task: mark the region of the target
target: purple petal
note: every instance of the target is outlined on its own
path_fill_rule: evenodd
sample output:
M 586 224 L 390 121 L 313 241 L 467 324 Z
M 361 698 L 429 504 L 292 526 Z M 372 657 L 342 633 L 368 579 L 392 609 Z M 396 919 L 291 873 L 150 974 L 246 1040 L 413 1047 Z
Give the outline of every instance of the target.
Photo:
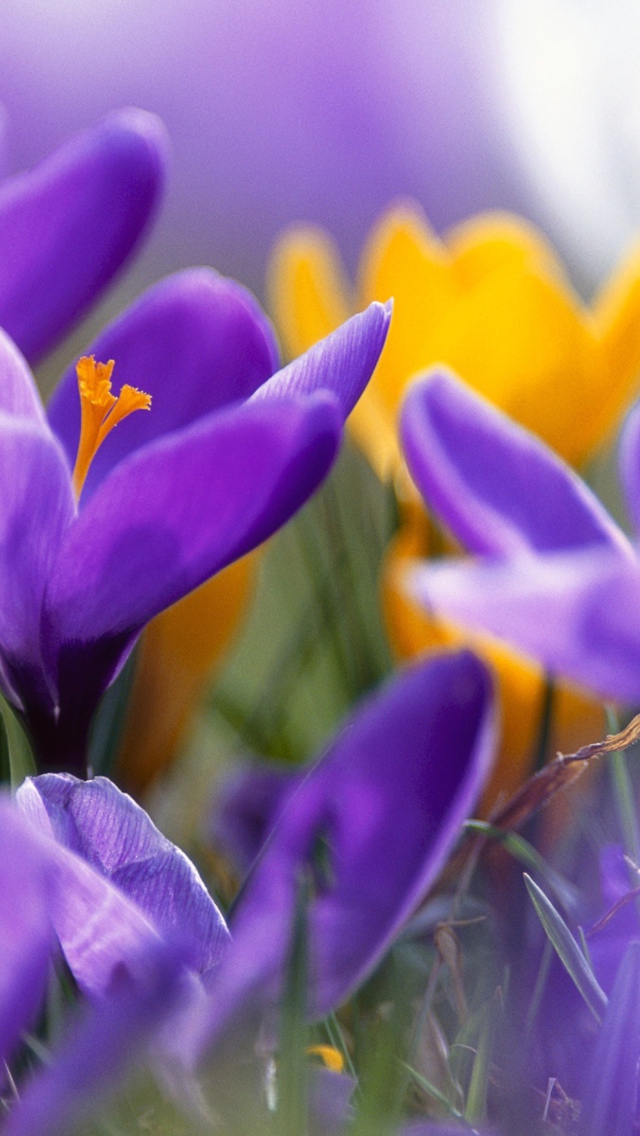
M 0 1062 L 9 1059 L 21 1033 L 32 1025 L 33 1019 L 43 999 L 49 974 L 50 960 L 55 951 L 55 939 L 49 913 L 53 883 L 51 870 L 34 843 L 29 827 L 4 794 L 0 798 L 0 959 Z
M 46 421 L 42 404 L 34 379 L 25 360 L 11 339 L 0 328 L 0 411 L 28 420 L 34 425 L 46 429 Z
M 373 373 L 387 336 L 391 317 L 391 303 L 383 304 L 374 302 L 363 312 L 354 316 L 275 375 L 256 392 L 253 401 L 278 395 L 308 394 L 318 390 L 329 390 L 336 396 L 344 420 L 348 417 L 360 397 Z
M 640 532 L 640 401 L 633 406 L 622 431 L 618 452 L 620 475 L 625 498 L 625 503 L 636 532 Z
M 40 1070 L 26 1086 L 21 1086 L 20 1101 L 11 1111 L 2 1129 L 6 1136 L 61 1136 L 75 1126 L 86 1112 L 94 1112 L 100 1095 L 127 1071 L 129 1064 L 142 1060 L 154 1033 L 176 1006 L 184 989 L 184 957 L 175 945 L 157 942 L 148 945 L 138 958 L 135 981 L 126 971 L 117 973 L 108 997 L 97 1006 L 87 1007 L 75 1023 L 49 1066 Z
M 62 338 L 72 324 L 83 315 L 113 277 L 139 241 L 157 205 L 164 177 L 166 139 L 159 120 L 144 111 L 126 110 L 108 116 L 98 126 L 75 137 L 36 168 L 5 183 L 0 190 L 0 322 L 32 362 Z
M 42 601 L 47 580 L 56 558 L 64 532 L 72 521 L 75 508 L 67 466 L 57 441 L 44 429 L 23 418 L 15 418 L 0 412 L 0 489 L 2 496 L 0 515 L 0 593 L 5 598 L 0 607 L 0 651 L 2 655 L 4 688 L 12 701 L 27 703 L 31 701 L 50 703 L 51 697 L 45 686 L 40 638 Z
M 610 550 L 588 550 L 544 557 L 519 557 L 505 564 L 461 564 L 453 567 L 419 566 L 409 573 L 406 586 L 416 601 L 464 625 L 489 632 L 511 643 L 543 664 L 552 673 L 569 677 L 607 697 L 633 702 L 640 694 L 640 564 L 626 561 Z
M 163 940 L 138 907 L 78 855 L 56 842 L 52 826 L 43 802 L 32 782 L 27 782 L 21 790 L 20 807 L 31 823 L 35 840 L 39 839 L 43 854 L 51 865 L 56 884 L 50 912 L 52 922 L 69 966 L 81 990 L 90 999 L 103 999 L 107 994 L 125 971 L 134 982 L 138 981 L 146 952 L 154 949 Z
M 560 461 L 542 442 L 501 413 L 448 372 L 433 372 L 428 378 L 412 386 L 402 411 L 402 438 L 410 472 L 424 498 L 470 552 L 503 555 L 529 550 L 542 552 L 567 550 L 588 545 L 609 545 L 630 556 L 632 549 L 596 498 L 571 469 Z
M 225 853 L 230 856 L 243 875 L 248 871 L 271 832 L 283 808 L 304 777 L 304 773 L 289 766 L 253 763 L 234 774 L 216 795 L 213 813 L 210 823 L 210 835 L 212 843 L 221 845 Z
M 278 399 L 235 406 L 212 415 L 189 428 L 144 448 L 122 463 L 101 486 L 69 532 L 54 572 L 48 598 L 50 618 L 58 643 L 73 643 L 79 650 L 104 636 L 132 636 L 152 617 L 267 537 L 296 511 L 323 479 L 335 456 L 341 429 L 333 398 L 317 395 L 304 399 Z
M 490 680 L 483 665 L 467 651 L 434 659 L 401 675 L 361 709 L 290 800 L 241 895 L 232 920 L 232 945 L 209 985 L 211 1006 L 205 1045 L 213 1042 L 228 1021 L 260 993 L 277 992 L 288 951 L 299 876 L 318 850 L 324 847 L 325 868 L 318 868 L 317 894 L 310 911 L 311 1006 L 314 1015 L 323 1016 L 342 1002 L 370 972 L 437 877 L 487 777 L 493 756 L 494 728 Z
M 93 462 L 83 492 L 83 506 L 99 484 L 117 463 L 142 445 L 190 423 L 225 404 L 247 398 L 273 374 L 279 359 L 270 324 L 251 294 L 235 282 L 222 278 L 209 269 L 194 269 L 174 275 L 154 286 L 119 319 L 112 323 L 88 349 L 99 361 L 115 360 L 114 388 L 117 392 L 125 382 L 152 395 L 151 413 L 135 413 L 118 425 L 103 444 Z M 77 379 L 74 366 L 65 375 L 48 409 L 50 424 L 63 443 L 71 468 L 75 462 L 79 436 L 80 410 Z
M 144 810 L 105 777 L 83 782 L 69 775 L 48 774 L 27 780 L 17 793 L 18 804 L 35 790 L 45 807 L 55 839 L 78 855 L 132 900 L 164 937 L 182 937 L 191 944 L 191 965 L 201 974 L 217 963 L 229 939 L 226 925 L 190 859 L 160 833 Z

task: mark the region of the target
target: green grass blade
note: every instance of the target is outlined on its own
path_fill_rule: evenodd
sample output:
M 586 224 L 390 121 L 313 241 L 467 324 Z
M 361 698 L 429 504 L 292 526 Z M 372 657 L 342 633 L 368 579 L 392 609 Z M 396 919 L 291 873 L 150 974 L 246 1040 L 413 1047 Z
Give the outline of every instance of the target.
M 606 995 L 599 985 L 580 947 L 559 913 L 539 886 L 525 872 L 524 879 L 528 892 L 539 918 L 548 937 L 566 969 L 597 1021 L 599 1023 L 608 1003 Z

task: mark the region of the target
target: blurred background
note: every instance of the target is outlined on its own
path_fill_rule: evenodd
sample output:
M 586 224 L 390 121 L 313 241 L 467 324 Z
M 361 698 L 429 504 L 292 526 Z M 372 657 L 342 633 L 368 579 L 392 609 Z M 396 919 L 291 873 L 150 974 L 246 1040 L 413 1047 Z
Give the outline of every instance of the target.
M 640 11 L 631 0 L 398 0 L 392 5 L 373 0 L 210 0 L 4 0 L 0 17 L 0 100 L 5 104 L 5 169 L 15 171 L 42 157 L 72 131 L 89 124 L 115 106 L 133 104 L 158 112 L 168 126 L 173 146 L 173 171 L 165 210 L 135 279 L 140 283 L 186 263 L 207 262 L 262 291 L 266 251 L 281 226 L 295 220 L 320 221 L 334 234 L 351 268 L 368 227 L 394 196 L 417 197 L 439 231 L 475 210 L 500 207 L 519 210 L 543 226 L 566 258 L 578 287 L 587 293 L 610 267 L 640 220 L 640 80 L 635 62 L 640 35 Z

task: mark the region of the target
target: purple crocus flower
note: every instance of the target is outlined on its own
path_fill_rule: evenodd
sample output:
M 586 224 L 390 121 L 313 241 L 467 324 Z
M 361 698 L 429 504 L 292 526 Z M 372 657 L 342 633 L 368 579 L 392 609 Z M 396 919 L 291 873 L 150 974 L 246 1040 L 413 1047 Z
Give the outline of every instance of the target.
M 159 933 L 157 925 L 102 873 L 35 823 L 37 809 L 28 819 L 5 797 L 0 797 L 0 894 L 3 898 L 0 931 L 3 961 L 0 978 L 0 1061 L 11 1061 L 21 1033 L 31 1026 L 42 1001 L 58 941 L 88 1002 L 72 1022 L 62 1043 L 52 1052 L 50 1064 L 19 1089 L 20 1096 L 3 1124 L 3 1131 L 15 1136 L 42 1135 L 66 1132 L 84 1107 L 93 1103 L 96 1092 L 110 1085 L 134 1056 L 139 1057 L 169 1014 L 179 1010 L 195 980 L 189 967 L 194 950 L 188 918 L 179 935 Z M 103 825 L 97 842 L 105 853 L 117 832 Z M 226 936 L 224 922 L 209 899 L 221 935 Z M 38 795 L 35 782 L 31 782 L 31 796 Z M 144 875 L 144 862 L 136 868 Z
M 284 807 L 238 899 L 231 921 L 232 945 L 209 982 L 209 1009 L 198 1048 L 208 1048 L 247 1007 L 277 1001 L 290 944 L 292 924 L 301 876 L 307 869 L 314 878 L 314 894 L 308 911 L 310 964 L 309 1013 L 320 1018 L 343 1002 L 371 971 L 439 874 L 485 782 L 493 756 L 494 726 L 490 677 L 481 663 L 469 651 L 435 658 L 402 674 L 363 705 L 304 779 Z
M 126 110 L 111 114 L 95 127 L 77 135 L 32 170 L 0 183 L 0 324 L 32 363 L 57 343 L 89 309 L 138 244 L 156 210 L 163 187 L 167 145 L 164 128 L 156 117 L 140 110 Z
M 582 481 L 545 446 L 447 373 L 435 372 L 413 386 L 403 409 L 402 424 L 405 451 L 412 476 L 425 498 L 459 539 L 482 559 L 443 565 L 425 565 L 413 571 L 409 585 L 415 597 L 463 624 L 485 630 L 509 641 L 544 664 L 550 672 L 568 676 L 608 697 L 632 701 L 640 695 L 640 564 L 635 549 Z M 637 524 L 640 519 L 640 404 L 636 404 L 626 423 L 621 444 L 621 473 L 630 515 Z
M 278 359 L 270 326 L 252 297 L 239 286 L 203 269 L 183 273 L 158 284 L 101 335 L 91 351 L 100 360 L 116 360 L 122 403 L 109 393 L 112 364 L 95 364 L 87 357 L 78 364 L 81 398 L 73 369 L 65 375 L 45 419 L 29 369 L 7 336 L 0 337 L 0 481 L 4 501 L 0 521 L 0 580 L 11 601 L 0 614 L 0 687 L 26 721 L 39 761 L 50 769 L 84 770 L 87 730 L 98 699 L 125 660 L 142 628 L 152 617 L 268 537 L 295 512 L 325 477 L 338 450 L 343 422 L 371 376 L 386 336 L 391 311 L 378 303 L 351 320 L 301 358 L 274 375 Z M 86 441 L 92 430 L 99 440 L 118 418 L 124 398 L 153 400 L 152 411 L 133 415 L 109 434 L 92 464 Z M 77 450 L 76 477 L 71 472 Z

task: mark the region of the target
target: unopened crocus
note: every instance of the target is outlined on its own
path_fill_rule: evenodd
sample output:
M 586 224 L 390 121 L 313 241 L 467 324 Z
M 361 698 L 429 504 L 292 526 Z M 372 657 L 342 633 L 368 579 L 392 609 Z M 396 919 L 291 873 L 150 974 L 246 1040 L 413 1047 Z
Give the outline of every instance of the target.
M 609 698 L 634 702 L 640 694 L 640 567 L 635 549 L 584 483 L 545 446 L 447 374 L 437 372 L 414 387 L 403 408 L 403 431 L 407 458 L 415 480 L 449 526 L 482 560 L 419 567 L 412 573 L 410 586 L 416 598 L 468 626 L 479 627 L 518 646 L 543 664 L 553 674 L 566 675 Z M 621 473 L 630 517 L 640 522 L 640 405 L 635 405 L 626 424 L 621 443 Z
M 521 218 L 505 214 L 485 214 L 470 218 L 440 240 L 416 205 L 393 205 L 373 230 L 363 254 L 355 294 L 358 300 L 389 290 L 396 300 L 393 327 L 371 384 L 351 420 L 356 438 L 382 477 L 403 470 L 396 423 L 401 401 L 416 373 L 435 363 L 446 362 L 468 383 L 532 429 L 572 462 L 581 462 L 600 444 L 630 398 L 640 362 L 640 340 L 637 320 L 640 272 L 635 258 L 619 269 L 590 312 L 585 309 L 570 285 L 558 257 L 542 235 Z M 290 229 L 275 248 L 271 268 L 271 290 L 276 318 L 288 350 L 297 352 L 342 319 L 351 309 L 354 297 L 337 250 L 322 230 L 309 227 Z M 391 645 L 400 660 L 470 641 L 465 630 L 416 607 L 400 583 L 408 558 L 433 554 L 435 541 L 422 504 L 400 479 L 401 527 L 389 548 L 384 567 L 382 593 L 384 615 Z M 488 659 L 497 677 L 502 709 L 502 744 L 494 778 L 487 791 L 487 807 L 498 793 L 514 791 L 536 762 L 547 719 L 545 674 L 528 660 L 476 637 L 471 645 Z M 552 748 L 574 749 L 603 727 L 602 709 L 566 687 L 555 690 L 551 730 Z M 585 409 L 576 423 L 574 410 L 576 398 Z
M 290 946 L 293 922 L 304 874 L 309 873 L 312 881 L 308 907 L 309 969 L 308 1005 L 310 1017 L 322 1017 L 341 1004 L 370 973 L 438 877 L 478 797 L 492 764 L 495 733 L 491 682 L 485 666 L 467 651 L 427 661 L 401 674 L 361 706 L 283 806 L 236 903 L 230 923 L 232 944 L 209 983 L 210 1006 L 199 1044 L 204 1051 L 249 1008 L 277 1001 Z
M 372 374 L 387 332 L 390 310 L 375 304 L 294 363 L 278 372 L 272 332 L 254 300 L 245 290 L 207 270 L 193 270 L 161 282 L 102 334 L 88 355 L 65 375 L 45 418 L 28 367 L 8 337 L 0 342 L 3 511 L 1 526 L 1 574 L 13 603 L 5 607 L 0 632 L 3 691 L 25 720 L 42 766 L 80 772 L 85 768 L 87 730 L 98 699 L 124 662 L 142 628 L 151 618 L 260 543 L 288 519 L 322 481 L 337 453 L 344 421 Z M 113 394 L 111 376 L 115 365 L 120 395 Z

